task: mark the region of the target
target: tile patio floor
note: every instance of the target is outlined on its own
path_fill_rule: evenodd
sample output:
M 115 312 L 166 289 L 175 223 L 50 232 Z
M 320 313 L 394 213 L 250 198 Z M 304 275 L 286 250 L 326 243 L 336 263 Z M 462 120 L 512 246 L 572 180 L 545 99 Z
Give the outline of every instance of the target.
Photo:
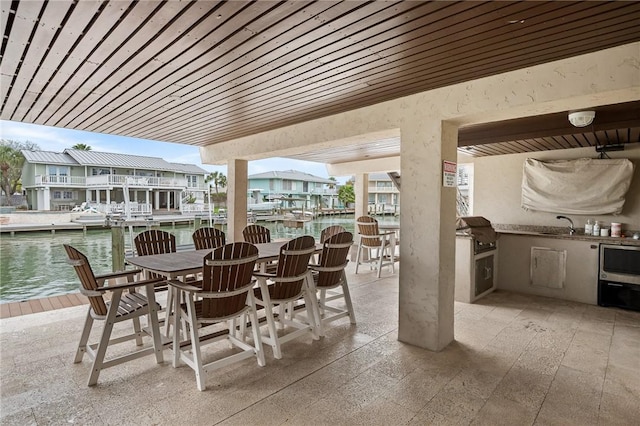
M 358 324 L 352 327 L 346 319 L 334 323 L 323 340 L 303 339 L 284 344 L 282 360 L 275 360 L 266 346 L 267 365 L 261 368 L 251 359 L 206 375 L 208 391 L 198 392 L 193 371 L 184 365 L 174 370 L 169 363 L 170 351 L 165 351 L 165 364 L 157 365 L 151 356 L 103 371 L 96 387 L 86 388 L 89 362 L 71 363 L 87 307 L 79 306 L 0 320 L 0 425 L 58 424 L 285 425 L 415 425 L 438 424 L 465 425 L 637 425 L 640 420 L 640 313 L 497 291 L 474 305 L 455 303 L 456 341 L 438 354 L 397 342 L 398 280 L 387 272 L 378 280 L 369 272 L 349 276 Z

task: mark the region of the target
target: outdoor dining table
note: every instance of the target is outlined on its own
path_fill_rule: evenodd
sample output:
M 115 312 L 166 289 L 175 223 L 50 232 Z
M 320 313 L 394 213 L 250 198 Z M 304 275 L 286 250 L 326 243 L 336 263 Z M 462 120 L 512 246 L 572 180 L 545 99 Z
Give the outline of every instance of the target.
M 202 271 L 204 256 L 212 251 L 211 249 L 206 249 L 202 250 L 188 250 L 144 256 L 130 256 L 125 258 L 126 262 L 143 270 L 163 276 L 169 279 L 181 279 L 188 275 L 196 274 Z M 264 263 L 278 259 L 280 248 L 288 241 L 277 241 L 268 243 L 254 244 L 258 249 L 258 258 L 257 263 Z M 318 245 L 319 251 L 322 247 Z

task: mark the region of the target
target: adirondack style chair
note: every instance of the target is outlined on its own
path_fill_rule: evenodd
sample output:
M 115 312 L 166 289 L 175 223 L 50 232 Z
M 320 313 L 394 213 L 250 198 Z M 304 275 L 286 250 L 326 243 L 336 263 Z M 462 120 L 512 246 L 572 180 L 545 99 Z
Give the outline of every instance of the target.
M 80 292 L 88 297 L 90 305 L 74 360 L 74 363 L 80 363 L 85 353 L 93 361 L 87 385 L 92 386 L 97 383 L 101 370 L 154 353 L 157 363 L 163 363 L 162 346 L 157 315 L 160 306 L 154 300 L 154 286 L 164 282 L 160 279 L 153 279 L 142 281 L 133 281 L 139 270 L 132 270 L 96 276 L 93 271 L 86 256 L 72 246 L 64 244 L 69 263 L 74 267 L 81 284 Z M 153 346 L 106 359 L 107 346 L 134 340 L 139 348 L 143 343 L 142 337 L 147 332 L 153 339 Z M 122 322 L 132 320 L 133 333 L 111 339 L 111 334 L 115 323 Z M 92 344 L 88 343 L 93 324 L 95 320 L 104 322 L 104 326 L 99 342 Z M 149 330 L 141 329 L 140 316 L 149 316 Z M 117 284 L 110 281 L 127 277 L 127 283 Z M 148 296 L 135 291 L 139 287 L 145 288 Z M 110 300 L 104 299 L 106 294 L 110 294 Z

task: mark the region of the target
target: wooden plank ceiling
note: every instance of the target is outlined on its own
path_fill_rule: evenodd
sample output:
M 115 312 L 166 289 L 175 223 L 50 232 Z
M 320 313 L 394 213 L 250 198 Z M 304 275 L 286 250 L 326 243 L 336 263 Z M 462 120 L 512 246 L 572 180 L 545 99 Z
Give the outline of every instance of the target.
M 198 1 L 192 2 L 63 0 L 51 1 L 2 1 L 1 96 L 1 119 L 203 146 L 317 118 L 439 87 L 616 46 L 640 40 L 640 2 L 474 2 L 380 1 Z M 379 145 L 388 150 L 388 143 Z

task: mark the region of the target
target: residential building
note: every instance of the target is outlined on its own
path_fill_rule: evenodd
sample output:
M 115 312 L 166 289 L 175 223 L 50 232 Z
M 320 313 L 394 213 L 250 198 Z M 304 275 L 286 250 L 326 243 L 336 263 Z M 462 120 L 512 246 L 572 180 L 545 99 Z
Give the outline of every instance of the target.
M 115 153 L 66 149 L 61 153 L 46 151 L 22 151 L 25 158 L 22 175 L 23 192 L 27 197 L 29 208 L 35 210 L 70 210 L 83 203 L 108 206 L 129 201 L 149 205 L 151 209 L 179 209 L 187 199 L 190 203 L 204 203 L 207 186 L 204 180 L 207 171 L 193 164 L 171 163 L 161 158 Z
M 249 205 L 265 202 L 279 202 L 279 206 L 283 208 L 321 208 L 326 207 L 331 208 L 337 206 L 337 182 L 329 179 L 294 170 L 285 171 L 271 171 L 248 176 Z
M 368 197 L 369 211 L 372 213 L 399 213 L 400 197 L 400 191 L 387 173 L 370 173 L 368 176 Z

